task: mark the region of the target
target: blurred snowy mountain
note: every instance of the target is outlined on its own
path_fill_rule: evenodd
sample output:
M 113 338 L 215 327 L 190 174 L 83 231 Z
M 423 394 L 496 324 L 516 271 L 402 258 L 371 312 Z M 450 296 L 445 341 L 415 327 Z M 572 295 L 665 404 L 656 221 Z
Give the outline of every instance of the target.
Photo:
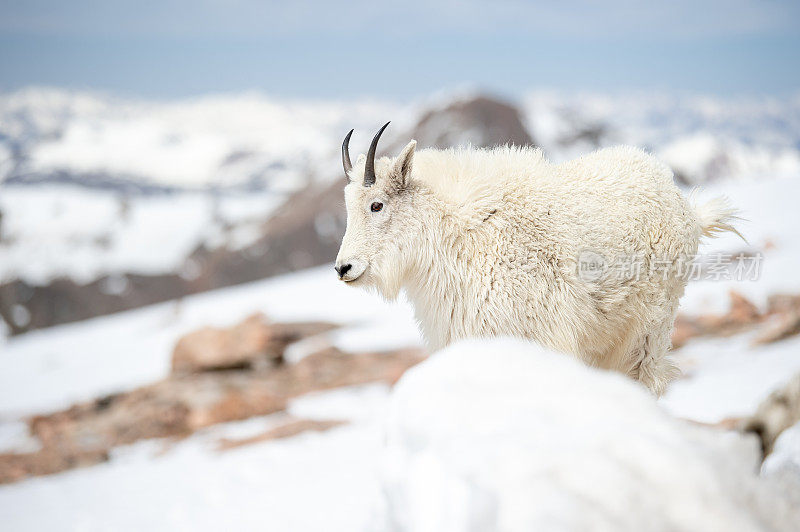
M 800 175 L 800 95 L 785 97 L 718 98 L 706 96 L 651 94 L 606 95 L 588 94 L 567 96 L 548 92 L 535 92 L 524 99 L 523 107 L 532 134 L 552 157 L 558 160 L 578 156 L 596 147 L 620 144 L 638 145 L 656 154 L 672 167 L 679 181 L 684 184 L 695 185 L 719 179 L 769 178 Z
M 372 116 L 389 114 L 396 107 L 382 103 L 298 102 L 276 100 L 254 93 L 231 96 L 213 96 L 169 102 L 129 100 L 99 94 L 47 89 L 30 89 L 0 96 L 0 178 L 9 183 L 64 182 L 104 188 L 130 188 L 140 192 L 180 189 L 231 188 L 293 190 L 319 172 L 327 173 L 332 162 L 338 164 L 338 139 L 345 128 L 354 127 L 372 128 Z
M 134 190 L 228 188 L 292 190 L 317 177 L 337 175 L 339 144 L 344 133 L 352 127 L 368 136 L 382 120 L 405 118 L 393 127 L 395 134 L 418 123 L 417 132 L 431 143 L 446 145 L 463 143 L 461 116 L 472 112 L 482 117 L 482 131 L 472 132 L 475 138 L 491 140 L 494 115 L 463 105 L 477 94 L 465 93 L 444 94 L 405 106 L 395 102 L 301 101 L 278 100 L 256 92 L 172 101 L 144 101 L 84 92 L 33 88 L 0 95 L 0 179 L 8 183 L 67 182 L 110 188 L 131 186 Z M 523 97 L 519 112 L 529 131 L 516 129 L 506 141 L 519 143 L 531 136 L 553 159 L 563 159 L 596 147 L 622 143 L 644 146 L 662 156 L 693 184 L 717 178 L 794 174 L 800 169 L 800 97 L 722 98 L 657 94 L 602 95 L 571 94 L 537 91 Z M 437 110 L 452 106 L 450 113 L 436 115 Z M 516 114 L 513 105 L 504 114 Z

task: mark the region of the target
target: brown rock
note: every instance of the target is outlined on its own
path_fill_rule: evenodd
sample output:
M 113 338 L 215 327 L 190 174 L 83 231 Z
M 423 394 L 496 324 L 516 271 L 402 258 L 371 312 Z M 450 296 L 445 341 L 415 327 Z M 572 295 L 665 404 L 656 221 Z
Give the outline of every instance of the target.
M 257 313 L 247 318 L 239 324 L 229 328 L 206 327 L 188 334 L 179 339 L 174 349 L 172 359 L 172 371 L 179 374 L 184 373 L 265 367 L 270 367 L 281 361 L 285 348 L 290 344 L 306 337 L 326 332 L 336 327 L 333 323 L 310 322 L 270 324 L 263 314 Z
M 800 295 L 784 294 L 775 294 L 768 297 L 767 304 L 767 314 L 784 314 L 800 312 Z
M 432 110 L 423 115 L 413 131 L 392 148 L 398 148 L 412 138 L 416 139 L 420 147 L 437 147 L 442 148 L 471 145 L 478 147 L 489 147 L 507 144 L 520 146 L 533 145 L 533 140 L 522 122 L 519 111 L 512 105 L 497 99 L 483 96 L 479 96 L 454 102 L 445 108 Z
M 796 312 L 791 312 L 786 314 L 778 315 L 775 319 L 771 319 L 754 340 L 753 345 L 761 345 L 775 342 L 800 334 L 800 313 Z
M 729 293 L 730 301 L 730 309 L 723 321 L 727 323 L 738 325 L 747 325 L 761 322 L 762 316 L 756 306 L 742 295 L 732 289 Z
M 697 336 L 701 333 L 700 329 L 696 322 L 682 314 L 679 314 L 676 318 L 672 334 L 672 348 L 677 349 L 683 346 L 690 339 Z
M 694 317 L 679 315 L 676 319 L 672 337 L 673 347 L 678 348 L 694 337 L 703 336 L 728 336 L 761 326 L 761 330 L 752 345 L 760 345 L 778 341 L 800 334 L 800 295 L 776 294 L 768 298 L 766 313 L 761 313 L 755 305 L 737 292 L 730 291 L 731 305 L 728 313 L 721 315 L 706 315 Z
M 151 385 L 89 402 L 77 404 L 66 410 L 32 418 L 29 422 L 31 433 L 41 442 L 42 450 L 31 453 L 0 455 L 0 482 L 11 482 L 28 476 L 47 474 L 104 460 L 112 447 L 148 438 L 184 437 L 197 430 L 215 424 L 283 411 L 289 399 L 310 392 L 373 382 L 395 383 L 406 370 L 425 357 L 419 349 L 405 349 L 380 353 L 349 354 L 330 348 L 305 357 L 295 364 L 282 364 L 270 369 L 236 369 L 225 371 L 178 374 Z M 321 324 L 293 324 L 277 329 L 273 337 L 284 341 L 312 331 L 320 330 Z M 300 427 L 268 436 L 277 437 Z
M 768 298 L 767 305 L 767 313 L 770 317 L 767 321 L 765 327 L 754 341 L 754 345 L 770 343 L 778 341 L 800 334 L 800 295 L 782 294 L 774 294 Z
M 734 291 L 729 291 L 730 309 L 726 314 L 718 315 L 705 315 L 690 317 L 680 314 L 676 319 L 672 335 L 673 347 L 677 348 L 683 345 L 691 338 L 702 336 L 730 336 L 750 329 L 763 322 L 765 315 L 761 313 L 755 305 L 740 294 Z
M 263 314 L 255 314 L 236 325 L 227 329 L 210 327 L 206 327 L 186 335 L 179 340 L 174 349 L 172 359 L 172 371 L 178 373 L 196 372 L 225 369 L 242 368 L 251 366 L 257 358 L 276 358 L 276 353 L 269 352 L 270 342 L 269 326 Z
M 56 473 L 78 467 L 83 467 L 93 465 L 107 461 L 110 455 L 105 451 L 73 451 L 51 448 L 35 452 L 18 454 L 10 453 L 0 454 L 0 484 L 15 482 L 31 476 L 38 476 Z
M 772 452 L 775 441 L 784 430 L 792 426 L 800 420 L 800 373 L 793 377 L 781 388 L 771 393 L 769 397 L 760 404 L 755 414 L 744 422 L 742 426 L 745 431 L 754 432 L 760 437 L 765 456 Z

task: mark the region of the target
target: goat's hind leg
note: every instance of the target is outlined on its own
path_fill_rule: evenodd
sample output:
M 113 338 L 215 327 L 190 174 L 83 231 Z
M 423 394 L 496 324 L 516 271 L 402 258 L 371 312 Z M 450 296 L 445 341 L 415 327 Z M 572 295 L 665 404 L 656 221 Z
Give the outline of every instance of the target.
M 641 382 L 655 394 L 659 396 L 663 394 L 668 384 L 681 373 L 678 367 L 667 357 L 671 346 L 671 334 L 674 322 L 675 313 L 671 312 L 665 317 L 656 323 L 635 342 L 628 358 L 629 364 L 628 375 Z

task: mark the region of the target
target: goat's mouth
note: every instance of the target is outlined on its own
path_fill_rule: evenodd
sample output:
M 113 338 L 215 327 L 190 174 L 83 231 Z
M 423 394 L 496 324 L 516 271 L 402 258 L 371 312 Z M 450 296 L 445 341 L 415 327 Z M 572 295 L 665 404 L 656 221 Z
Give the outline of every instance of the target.
M 362 272 L 355 277 L 351 278 L 342 278 L 341 280 L 349 284 L 354 283 L 359 280 L 363 278 L 364 276 L 363 272 Z

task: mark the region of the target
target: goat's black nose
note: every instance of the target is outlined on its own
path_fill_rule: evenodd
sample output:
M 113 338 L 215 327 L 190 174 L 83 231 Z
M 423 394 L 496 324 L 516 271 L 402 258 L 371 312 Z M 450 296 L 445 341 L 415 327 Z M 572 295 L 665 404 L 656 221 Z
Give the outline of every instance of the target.
M 352 268 L 352 264 L 347 263 L 349 264 L 344 264 L 339 266 L 335 266 L 335 269 L 340 279 L 343 278 L 346 273 Z

